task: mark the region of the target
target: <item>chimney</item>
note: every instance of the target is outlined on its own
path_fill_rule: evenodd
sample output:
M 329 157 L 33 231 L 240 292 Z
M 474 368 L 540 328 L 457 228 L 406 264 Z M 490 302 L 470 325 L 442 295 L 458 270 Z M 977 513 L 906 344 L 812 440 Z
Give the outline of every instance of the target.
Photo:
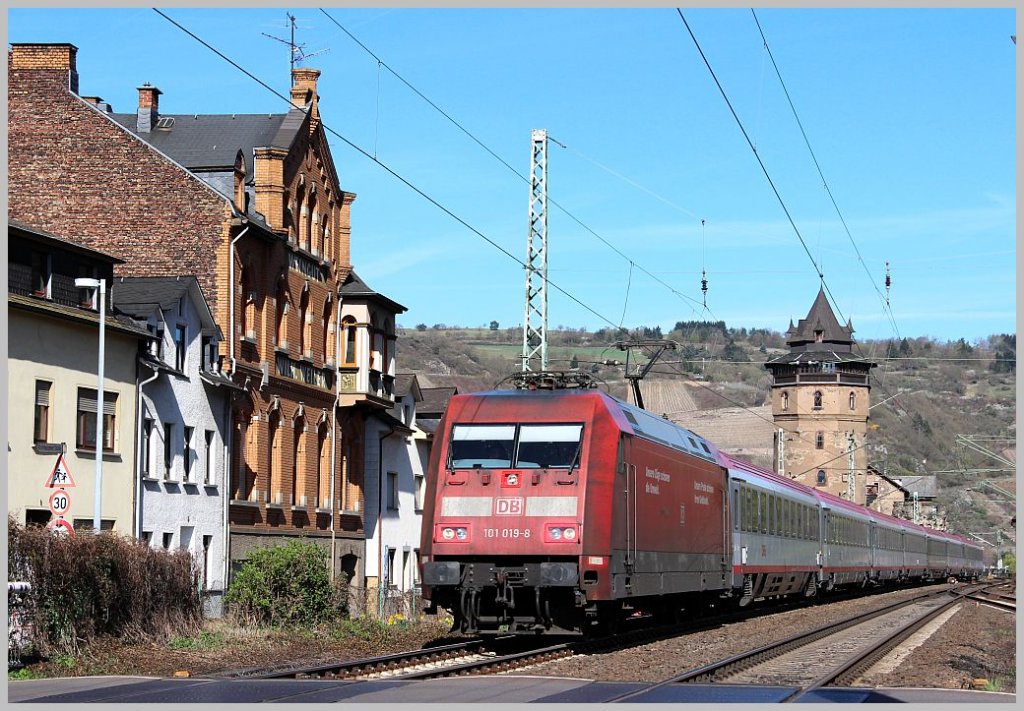
M 81 98 L 85 101 L 97 107 L 99 110 L 109 114 L 113 112 L 112 107 L 100 97 L 96 96 L 82 96 Z
M 159 117 L 158 108 L 158 97 L 162 92 L 158 88 L 151 86 L 148 82 L 138 87 L 139 99 L 137 119 L 137 131 L 140 133 L 149 133 L 156 124 Z
M 310 130 L 311 134 L 320 123 L 318 108 L 317 79 L 321 74 L 320 70 L 309 68 L 293 68 L 292 73 L 291 101 L 294 105 L 300 108 L 304 108 L 309 104 L 311 117 Z
M 77 94 L 79 89 L 79 83 L 76 65 L 77 47 L 68 43 L 41 44 L 37 43 L 12 43 L 9 55 L 9 70 L 58 70 L 68 73 L 67 85 L 71 92 Z

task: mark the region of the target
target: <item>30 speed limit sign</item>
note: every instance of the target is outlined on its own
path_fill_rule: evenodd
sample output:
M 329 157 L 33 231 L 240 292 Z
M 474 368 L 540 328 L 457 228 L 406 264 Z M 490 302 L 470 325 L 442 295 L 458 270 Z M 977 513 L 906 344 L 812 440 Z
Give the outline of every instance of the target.
M 63 490 L 56 490 L 51 496 L 49 500 L 49 505 L 50 509 L 54 514 L 59 516 L 64 514 L 70 509 L 70 498 L 67 492 Z

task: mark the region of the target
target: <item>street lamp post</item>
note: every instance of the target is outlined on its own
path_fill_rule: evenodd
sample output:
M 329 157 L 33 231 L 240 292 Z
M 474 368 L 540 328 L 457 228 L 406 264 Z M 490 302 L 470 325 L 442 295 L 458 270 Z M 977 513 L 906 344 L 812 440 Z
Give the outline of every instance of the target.
M 74 280 L 77 288 L 99 289 L 99 335 L 98 358 L 96 427 L 95 456 L 95 490 L 93 524 L 93 534 L 99 534 L 101 530 L 102 476 L 102 471 L 104 436 L 104 409 L 105 405 L 104 390 L 105 338 L 105 299 L 106 285 L 104 279 L 78 278 Z

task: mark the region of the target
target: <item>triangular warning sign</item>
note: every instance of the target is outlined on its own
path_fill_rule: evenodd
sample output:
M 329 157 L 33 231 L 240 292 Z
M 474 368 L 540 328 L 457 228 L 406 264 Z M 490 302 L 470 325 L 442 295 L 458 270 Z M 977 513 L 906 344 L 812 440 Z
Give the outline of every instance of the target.
M 63 454 L 60 454 L 55 465 L 44 486 L 48 488 L 71 488 L 76 486 L 76 485 L 65 460 Z

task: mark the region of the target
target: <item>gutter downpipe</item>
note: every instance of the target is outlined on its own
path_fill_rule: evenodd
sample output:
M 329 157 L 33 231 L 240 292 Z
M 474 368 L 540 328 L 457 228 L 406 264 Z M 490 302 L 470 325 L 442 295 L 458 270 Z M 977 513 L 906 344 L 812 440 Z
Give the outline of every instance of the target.
M 383 539 L 383 496 L 384 480 L 383 441 L 394 434 L 396 430 L 395 425 L 390 425 L 387 434 L 379 434 L 378 465 L 378 503 L 376 529 L 377 546 L 378 588 L 378 619 L 383 619 L 385 595 L 383 572 Z
M 227 452 L 224 469 L 225 476 L 223 525 L 224 537 L 223 589 L 227 592 L 230 570 L 230 516 L 229 512 L 231 496 L 232 455 L 234 448 L 233 426 L 231 420 L 231 405 L 232 395 L 228 394 L 226 398 L 225 446 Z M 231 204 L 232 216 L 240 218 L 245 227 L 229 244 L 229 356 L 232 380 L 236 373 L 235 343 L 237 336 L 235 329 L 235 296 L 234 291 L 235 245 L 250 229 L 246 218 Z
M 143 386 L 152 382 L 159 377 L 160 371 L 153 366 L 153 376 L 137 383 L 137 401 L 136 430 L 138 435 L 136 450 L 136 504 L 134 532 L 134 538 L 141 539 L 142 499 L 143 486 L 142 481 L 143 466 L 142 455 L 139 447 L 143 442 L 142 424 L 144 420 L 143 415 Z M 152 367 L 142 361 L 138 361 L 140 366 Z
M 333 584 L 336 578 L 336 529 L 335 525 L 336 509 L 340 510 L 340 502 L 336 502 L 336 490 L 335 485 L 338 474 L 337 469 L 337 413 L 340 397 L 340 380 L 338 369 L 340 362 L 340 318 L 342 303 L 340 293 L 338 293 L 335 314 L 335 370 L 334 374 L 335 384 L 335 399 L 332 407 L 331 456 L 330 491 L 331 508 L 330 529 L 331 540 L 330 547 L 331 552 L 330 579 Z

